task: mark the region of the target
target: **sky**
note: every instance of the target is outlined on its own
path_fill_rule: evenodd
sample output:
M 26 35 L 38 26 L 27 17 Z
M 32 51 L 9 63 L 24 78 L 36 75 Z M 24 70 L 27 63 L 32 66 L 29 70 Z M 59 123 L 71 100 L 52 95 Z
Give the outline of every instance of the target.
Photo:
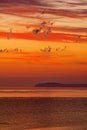
M 42 0 L 44 1 L 38 0 L 2 0 L 0 3 L 0 89 L 15 88 L 29 88 L 37 83 L 42 82 L 50 82 L 73 83 L 87 83 L 87 0 Z

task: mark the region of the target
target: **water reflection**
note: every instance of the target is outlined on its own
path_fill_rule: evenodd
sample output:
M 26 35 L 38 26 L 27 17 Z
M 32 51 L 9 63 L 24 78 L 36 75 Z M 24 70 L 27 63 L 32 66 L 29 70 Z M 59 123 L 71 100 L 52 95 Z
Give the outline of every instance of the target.
M 36 88 L 38 89 L 32 89 L 28 90 L 30 89 L 26 90 L 0 90 L 0 97 L 87 97 L 87 90 L 85 89 L 40 89 Z

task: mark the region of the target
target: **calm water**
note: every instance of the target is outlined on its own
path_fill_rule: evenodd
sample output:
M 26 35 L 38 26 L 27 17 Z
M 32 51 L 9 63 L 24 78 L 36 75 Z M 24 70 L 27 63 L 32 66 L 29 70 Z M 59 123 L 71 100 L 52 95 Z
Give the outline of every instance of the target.
M 48 130 L 87 130 L 87 98 L 66 98 L 58 97 L 56 98 L 0 98 L 0 130 L 45 130 L 43 129 Z

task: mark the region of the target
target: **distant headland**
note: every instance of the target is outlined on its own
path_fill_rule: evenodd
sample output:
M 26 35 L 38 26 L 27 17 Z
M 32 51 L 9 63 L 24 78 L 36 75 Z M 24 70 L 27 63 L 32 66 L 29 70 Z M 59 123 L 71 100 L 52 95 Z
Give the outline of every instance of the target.
M 54 82 L 48 82 L 44 83 L 38 83 L 34 86 L 37 87 L 87 87 L 87 84 L 66 84 Z

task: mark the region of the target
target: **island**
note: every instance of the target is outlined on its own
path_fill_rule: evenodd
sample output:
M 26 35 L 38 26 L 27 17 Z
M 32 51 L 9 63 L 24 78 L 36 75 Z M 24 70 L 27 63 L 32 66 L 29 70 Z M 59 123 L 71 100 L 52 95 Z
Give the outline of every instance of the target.
M 48 82 L 44 83 L 38 83 L 34 86 L 37 87 L 87 87 L 87 84 L 66 84 L 54 82 Z

